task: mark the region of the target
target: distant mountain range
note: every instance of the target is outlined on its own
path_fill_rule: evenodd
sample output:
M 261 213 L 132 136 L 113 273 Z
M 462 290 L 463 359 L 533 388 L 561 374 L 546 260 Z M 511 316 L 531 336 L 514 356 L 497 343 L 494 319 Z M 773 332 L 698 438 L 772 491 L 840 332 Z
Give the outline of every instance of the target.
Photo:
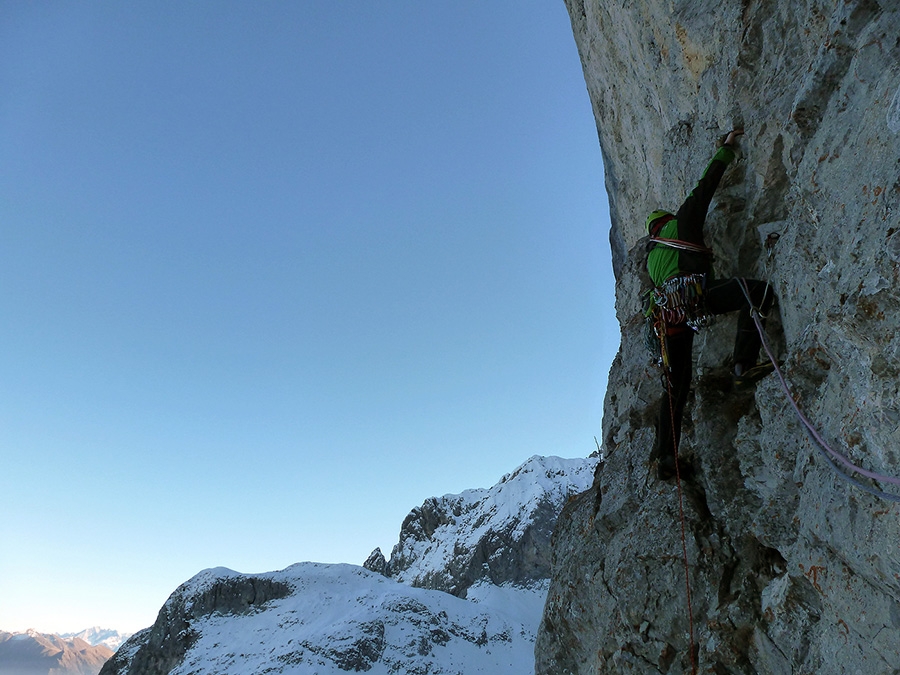
M 31 630 L 21 633 L 0 632 L 0 675 L 97 675 L 103 665 L 113 654 L 118 645 L 128 637 L 115 631 L 92 628 L 77 634 L 60 635 L 39 633 Z
M 58 636 L 64 639 L 80 638 L 92 646 L 104 645 L 113 651 L 117 650 L 121 644 L 131 636 L 131 633 L 122 633 L 115 630 L 98 627 L 91 627 L 80 632 L 61 634 Z

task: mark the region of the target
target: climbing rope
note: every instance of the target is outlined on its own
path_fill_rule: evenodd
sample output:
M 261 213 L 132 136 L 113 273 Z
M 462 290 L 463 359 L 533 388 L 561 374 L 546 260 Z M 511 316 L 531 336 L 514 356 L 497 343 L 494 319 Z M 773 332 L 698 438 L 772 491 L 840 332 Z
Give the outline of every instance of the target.
M 711 248 L 700 245 L 689 241 L 667 238 L 663 238 L 655 236 L 650 236 L 648 241 L 652 244 L 659 244 L 670 248 L 703 254 L 712 256 L 713 252 Z
M 686 520 L 684 511 L 678 447 L 678 442 L 676 437 L 675 420 L 671 379 L 669 375 L 669 371 L 666 344 L 666 320 L 661 314 L 659 321 L 661 330 L 659 330 L 660 348 L 667 391 L 673 447 L 680 520 L 682 551 L 685 575 L 686 599 L 689 622 L 689 648 L 691 667 L 691 675 L 696 675 L 697 669 L 694 653 L 694 623 L 693 619 L 689 564 L 686 540 Z
M 782 388 L 785 394 L 813 445 L 826 461 L 828 466 L 841 478 L 858 488 L 873 495 L 889 501 L 900 503 L 900 496 L 892 494 L 860 482 L 840 469 L 834 462 L 832 457 L 854 472 L 878 482 L 900 485 L 900 478 L 890 476 L 867 470 L 852 463 L 847 457 L 831 448 L 802 411 L 793 396 L 767 341 L 759 310 L 753 305 L 745 278 L 736 279 L 751 309 L 751 315 L 765 351 L 773 366 Z

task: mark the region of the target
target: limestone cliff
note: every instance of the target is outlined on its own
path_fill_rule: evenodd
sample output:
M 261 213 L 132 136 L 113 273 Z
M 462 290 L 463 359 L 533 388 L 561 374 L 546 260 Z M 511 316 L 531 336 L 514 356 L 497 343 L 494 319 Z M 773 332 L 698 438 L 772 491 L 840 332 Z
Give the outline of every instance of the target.
M 695 340 L 694 392 L 687 406 L 682 452 L 692 460 L 697 472 L 683 492 L 691 617 L 689 613 L 676 485 L 657 481 L 647 465 L 661 380 L 642 344 L 643 222 L 650 209 L 678 207 L 713 153 L 715 139 L 734 126 L 744 125 L 743 158 L 728 169 L 706 221 L 717 274 L 770 279 L 780 299 L 767 328 L 795 396 L 826 439 L 858 465 L 886 474 L 900 475 L 900 338 L 897 334 L 900 301 L 900 6 L 886 0 L 566 0 L 599 131 L 610 204 L 621 347 L 611 371 L 602 425 L 607 456 L 590 490 L 568 504 L 559 520 L 553 547 L 553 580 L 537 645 L 537 673 L 690 673 L 691 622 L 697 673 L 900 673 L 900 505 L 859 490 L 837 477 L 812 447 L 774 377 L 765 378 L 749 395 L 731 391 L 729 357 L 734 337 L 734 319 L 721 320 Z M 772 232 L 781 236 L 770 250 L 763 243 Z

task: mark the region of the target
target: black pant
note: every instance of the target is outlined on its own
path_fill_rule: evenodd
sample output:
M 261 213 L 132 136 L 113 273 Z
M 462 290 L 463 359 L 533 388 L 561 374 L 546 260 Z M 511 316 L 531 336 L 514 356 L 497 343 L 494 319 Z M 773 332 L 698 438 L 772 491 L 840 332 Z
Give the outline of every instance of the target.
M 660 458 L 673 453 L 680 442 L 683 411 L 689 393 L 692 374 L 692 346 L 695 332 L 684 325 L 669 328 L 675 331 L 665 339 L 669 362 L 668 389 L 662 394 L 657 420 L 656 441 L 651 458 Z M 756 364 L 761 346 L 761 340 L 751 316 L 750 307 L 737 279 L 713 281 L 707 288 L 705 293 L 707 309 L 716 315 L 740 310 L 733 355 L 735 365 L 741 365 L 744 371 Z M 764 314 L 769 310 L 774 299 L 772 290 L 765 281 L 745 279 L 752 302 Z

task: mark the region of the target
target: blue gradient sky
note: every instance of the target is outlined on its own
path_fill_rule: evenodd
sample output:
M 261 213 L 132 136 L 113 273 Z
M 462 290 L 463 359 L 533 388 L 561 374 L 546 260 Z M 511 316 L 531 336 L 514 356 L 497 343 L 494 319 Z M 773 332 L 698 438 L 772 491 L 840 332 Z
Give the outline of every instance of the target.
M 222 565 L 244 572 L 272 571 L 302 560 L 361 563 L 377 545 L 388 553 L 409 510 L 430 496 L 489 486 L 533 454 L 588 455 L 599 435 L 607 371 L 618 344 L 600 149 L 563 0 L 310 2 L 3 3 L 0 7 L 0 383 L 0 630 L 73 631 L 96 625 L 132 631 L 151 624 L 170 591 L 202 568 Z

